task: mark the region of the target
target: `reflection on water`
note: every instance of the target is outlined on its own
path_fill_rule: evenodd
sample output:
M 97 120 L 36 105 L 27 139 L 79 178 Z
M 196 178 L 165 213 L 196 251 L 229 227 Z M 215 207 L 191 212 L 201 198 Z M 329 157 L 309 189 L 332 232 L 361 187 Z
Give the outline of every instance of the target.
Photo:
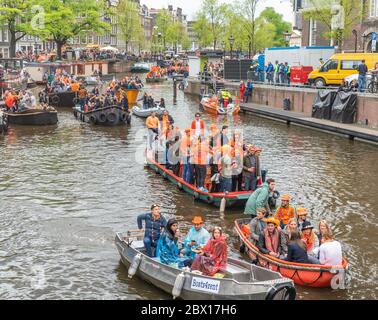
M 116 232 L 136 225 L 136 215 L 145 211 L 152 202 L 162 203 L 163 214 L 178 216 L 183 230 L 187 229 L 194 214 L 204 214 L 208 224 L 217 224 L 227 229 L 230 236 L 229 242 L 235 255 L 239 255 L 233 225 L 235 219 L 242 216 L 239 210 L 228 211 L 221 217 L 216 209 L 202 203 L 195 202 L 192 198 L 166 182 L 162 178 L 135 161 L 135 154 L 143 145 L 139 130 L 144 128 L 145 119 L 133 118 L 131 127 L 103 128 L 81 123 L 75 119 L 69 110 L 59 110 L 59 124 L 51 127 L 11 127 L 8 135 L 0 138 L 0 284 L 0 298 L 55 299 L 170 299 L 168 295 L 136 278 L 128 279 L 126 269 L 120 262 L 118 253 L 113 243 Z M 229 118 L 203 114 L 207 123 L 213 122 L 243 129 L 245 138 L 250 142 L 263 148 L 263 167 L 269 171 L 268 176 L 276 179 L 278 191 L 292 194 L 295 204 L 307 206 L 314 222 L 321 218 L 331 221 L 337 238 L 342 242 L 353 278 L 350 289 L 343 291 L 297 287 L 299 299 L 360 299 L 377 297 L 377 250 L 375 244 L 378 240 L 376 211 L 378 211 L 377 173 L 378 147 L 310 130 L 256 117 L 252 115 Z M 199 99 L 178 92 L 177 103 L 173 104 L 172 82 L 146 87 L 156 98 L 164 97 L 169 110 L 180 127 L 186 128 L 199 108 Z

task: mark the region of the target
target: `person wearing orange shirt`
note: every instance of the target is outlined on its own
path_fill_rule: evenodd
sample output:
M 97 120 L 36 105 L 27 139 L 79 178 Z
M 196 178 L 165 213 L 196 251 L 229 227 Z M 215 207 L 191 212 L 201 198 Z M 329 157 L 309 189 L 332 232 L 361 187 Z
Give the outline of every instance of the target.
M 290 206 L 290 199 L 291 199 L 290 195 L 286 194 L 285 194 L 281 196 L 281 206 L 277 209 L 275 214 L 275 218 L 279 220 L 281 229 L 284 229 L 287 224 L 288 224 L 289 220 L 295 217 L 295 212 L 294 208 Z
M 192 184 L 194 183 L 194 165 L 190 162 L 192 161 L 191 156 L 191 148 L 192 142 L 191 131 L 190 127 L 185 130 L 185 136 L 182 137 L 180 144 L 180 155 L 181 161 L 183 165 L 182 177 L 185 182 Z
M 148 144 L 150 149 L 152 149 L 152 145 L 153 141 L 155 141 L 157 135 L 159 134 L 160 124 L 158 117 L 156 112 L 152 112 L 151 116 L 149 116 L 146 120 L 146 125 L 148 129 Z
M 205 181 L 207 170 L 206 172 L 208 162 L 209 150 L 208 142 L 200 138 L 199 137 L 193 147 L 193 158 L 194 170 L 195 174 L 196 186 L 199 190 L 199 188 L 204 188 Z
M 196 113 L 195 116 L 195 120 L 192 121 L 191 128 L 194 135 L 198 137 L 199 136 L 204 136 L 205 124 L 201 117 L 200 113 Z

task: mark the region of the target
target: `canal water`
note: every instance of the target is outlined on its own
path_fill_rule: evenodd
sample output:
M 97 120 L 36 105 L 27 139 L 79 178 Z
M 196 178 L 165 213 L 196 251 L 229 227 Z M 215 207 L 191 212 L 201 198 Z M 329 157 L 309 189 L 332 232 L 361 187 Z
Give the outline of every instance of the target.
M 115 232 L 136 227 L 136 215 L 147 211 L 152 203 L 161 203 L 163 215 L 178 217 L 183 233 L 188 227 L 194 214 L 204 215 L 208 225 L 219 225 L 227 229 L 232 255 L 239 256 L 233 225 L 235 219 L 243 216 L 240 210 L 227 211 L 223 217 L 215 208 L 194 201 L 191 197 L 174 187 L 136 160 L 144 145 L 144 120 L 134 117 L 131 127 L 101 128 L 78 122 L 69 110 L 60 109 L 58 126 L 37 128 L 11 127 L 8 135 L 0 137 L 0 299 L 170 299 L 170 296 L 136 278 L 128 280 L 126 268 L 121 264 L 114 242 Z M 321 218 L 329 221 L 349 263 L 352 278 L 350 288 L 342 291 L 297 287 L 298 299 L 376 299 L 378 295 L 377 283 L 378 237 L 378 147 L 299 127 L 292 126 L 250 115 L 241 115 L 231 119 L 204 115 L 207 123 L 227 124 L 242 129 L 246 140 L 263 148 L 262 161 L 269 177 L 275 178 L 279 192 L 292 194 L 294 205 L 307 206 L 314 224 Z M 177 102 L 173 102 L 172 81 L 162 85 L 151 85 L 144 88 L 156 98 L 164 97 L 170 112 L 180 127 L 187 127 L 200 107 L 198 99 L 178 92 Z

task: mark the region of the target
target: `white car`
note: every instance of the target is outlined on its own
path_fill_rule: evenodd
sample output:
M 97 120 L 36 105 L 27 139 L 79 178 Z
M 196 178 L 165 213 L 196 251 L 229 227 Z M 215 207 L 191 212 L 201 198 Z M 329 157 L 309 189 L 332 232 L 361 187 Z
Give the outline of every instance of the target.
M 354 74 L 353 74 L 344 78 L 344 80 L 348 85 L 349 86 L 353 80 L 356 80 L 358 83 L 358 73 Z M 372 78 L 372 75 L 368 73 L 366 76 L 366 87 L 367 89 L 368 85 L 370 82 Z

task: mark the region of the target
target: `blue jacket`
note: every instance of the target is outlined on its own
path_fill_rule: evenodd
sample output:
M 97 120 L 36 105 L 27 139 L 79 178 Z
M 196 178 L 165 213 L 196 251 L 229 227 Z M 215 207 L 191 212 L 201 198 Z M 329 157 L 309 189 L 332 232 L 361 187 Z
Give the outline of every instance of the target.
M 295 243 L 289 243 L 288 246 L 288 251 L 287 258 L 286 260 L 290 262 L 303 263 L 308 263 L 308 256 L 306 251 L 297 244 Z
M 252 82 L 249 82 L 247 88 L 250 92 L 253 88 L 253 86 Z
M 161 230 L 161 229 L 165 227 L 167 223 L 165 218 L 164 218 L 161 214 L 160 219 L 156 220 L 153 219 L 153 217 L 152 213 L 146 213 L 138 216 L 137 219 L 138 228 L 141 229 L 143 228 L 142 223 L 143 219 L 145 222 L 145 237 L 147 237 L 155 241 L 156 241 L 160 238 Z
M 163 264 L 171 265 L 172 264 L 176 264 L 177 262 L 177 267 L 181 268 L 181 267 L 185 266 L 183 262 L 188 259 L 187 258 L 183 258 L 179 256 L 179 250 L 177 244 L 177 239 L 174 238 L 165 230 L 162 234 L 158 242 L 156 251 L 156 255 L 160 260 Z
M 266 71 L 267 73 L 270 72 L 274 71 L 274 67 L 272 63 L 268 64 L 268 66 L 266 67 Z
M 197 248 L 198 246 L 202 246 L 206 245 L 206 244 L 211 237 L 209 233 L 206 229 L 202 227 L 199 231 L 196 230 L 194 226 L 193 225 L 189 231 L 184 241 L 184 248 L 182 251 L 182 253 L 187 255 L 193 258 L 195 258 L 196 254 L 191 250 Z M 196 241 L 196 244 L 191 247 L 188 247 L 192 240 Z

